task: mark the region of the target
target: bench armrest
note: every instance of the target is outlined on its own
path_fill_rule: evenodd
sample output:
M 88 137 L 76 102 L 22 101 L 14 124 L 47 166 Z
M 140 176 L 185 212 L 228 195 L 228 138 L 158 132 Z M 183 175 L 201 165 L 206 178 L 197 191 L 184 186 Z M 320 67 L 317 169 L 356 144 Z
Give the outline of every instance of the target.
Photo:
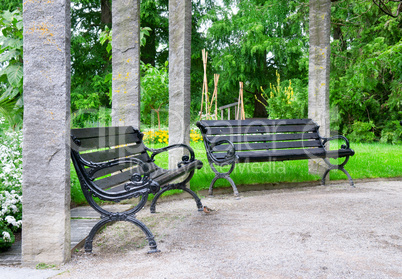
M 195 159 L 195 154 L 192 148 L 189 146 L 185 144 L 175 144 L 169 146 L 157 149 L 153 149 L 146 147 L 145 146 L 146 150 L 152 152 L 151 156 L 151 160 L 153 161 L 155 156 L 159 154 L 167 151 L 172 149 L 179 148 L 183 148 L 188 150 L 190 154 L 190 158 L 187 156 L 183 156 L 182 158 L 183 162 L 180 163 L 193 162 Z
M 322 144 L 325 145 L 325 143 L 329 142 L 329 141 L 337 139 L 341 139 L 345 141 L 346 145 L 341 145 L 341 149 L 350 149 L 350 147 L 349 140 L 345 137 L 341 135 L 337 135 L 329 138 L 322 138 Z
M 100 170 L 118 165 L 128 163 L 134 163 L 138 165 L 142 170 L 145 176 L 149 176 L 150 170 L 148 163 L 143 162 L 143 161 L 136 158 L 127 158 L 114 160 L 107 162 L 97 163 L 89 161 L 84 160 L 78 153 L 78 159 L 81 163 L 82 164 L 90 168 L 88 172 L 88 178 L 92 180 L 93 180 L 93 175 Z
M 234 145 L 231 141 L 227 140 L 220 140 L 216 142 L 207 141 L 209 143 L 204 145 L 207 147 L 207 152 L 208 156 L 214 163 L 221 164 L 231 163 L 237 160 L 236 150 Z M 230 149 L 227 150 L 227 153 L 224 159 L 216 159 L 213 155 L 213 151 L 212 149 L 216 146 L 224 144 L 225 143 L 229 144 L 230 148 Z

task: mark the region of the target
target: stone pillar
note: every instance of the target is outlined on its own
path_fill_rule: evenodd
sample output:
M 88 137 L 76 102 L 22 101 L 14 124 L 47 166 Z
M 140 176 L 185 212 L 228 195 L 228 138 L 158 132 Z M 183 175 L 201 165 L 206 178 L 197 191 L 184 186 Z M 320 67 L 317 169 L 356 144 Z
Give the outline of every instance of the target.
M 112 93 L 112 124 L 115 126 L 123 126 L 128 125 L 140 128 L 140 0 L 114 0 L 112 7 L 112 28 L 113 32 L 112 45 L 112 64 L 113 70 Z
M 190 92 L 191 82 L 190 76 L 191 60 L 191 20 L 192 16 L 191 11 L 191 0 L 169 0 L 169 144 L 176 144 L 180 143 L 189 144 L 190 116 L 190 108 L 191 96 Z M 171 167 L 176 166 L 178 161 L 180 161 L 183 154 L 183 150 L 170 152 L 169 165 Z
M 41 262 L 59 264 L 65 262 L 70 259 L 70 153 L 69 145 L 70 141 L 70 13 L 70 0 L 55 0 L 51 1 L 24 1 L 23 21 L 24 25 L 24 82 L 23 161 L 23 219 L 22 242 L 22 258 L 23 264 L 34 265 Z
M 316 122 L 320 127 L 320 133 L 322 137 L 329 137 L 330 132 L 329 90 L 330 68 L 330 32 L 331 28 L 330 24 L 331 4 L 331 0 L 310 0 L 310 12 L 309 16 L 310 26 L 309 30 L 310 38 L 309 63 L 309 86 L 308 84 L 309 95 L 308 116 Z M 310 160 L 309 167 L 311 173 L 323 174 L 324 169 L 322 164 L 326 164 L 321 160 Z

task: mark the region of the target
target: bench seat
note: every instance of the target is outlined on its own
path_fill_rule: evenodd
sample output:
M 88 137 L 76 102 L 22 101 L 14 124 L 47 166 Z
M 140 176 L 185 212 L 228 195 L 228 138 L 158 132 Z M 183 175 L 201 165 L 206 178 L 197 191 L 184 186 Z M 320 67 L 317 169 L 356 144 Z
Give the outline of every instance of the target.
M 350 156 L 354 156 L 354 152 L 349 146 L 349 142 L 344 136 L 338 136 L 330 138 L 324 138 L 319 135 L 319 127 L 315 122 L 310 119 L 249 119 L 245 120 L 203 120 L 196 123 L 202 134 L 209 163 L 216 176 L 211 183 L 210 188 L 210 194 L 212 194 L 212 188 L 216 180 L 220 178 L 226 179 L 231 183 L 236 196 L 238 193 L 233 180 L 229 177 L 236 163 L 241 163 L 262 162 L 296 160 L 315 159 L 324 159 L 328 169 L 323 176 L 322 181 L 325 185 L 325 178 L 329 171 L 333 169 L 338 169 L 344 172 L 349 178 L 351 185 L 353 185 L 353 181 L 347 171 L 343 168 Z M 327 143 L 335 139 L 339 139 L 346 142 L 337 150 L 327 150 Z M 221 173 L 213 165 L 221 166 L 228 165 L 232 165 L 231 169 L 225 173 Z M 345 158 L 344 162 L 338 165 L 330 164 L 329 158 Z

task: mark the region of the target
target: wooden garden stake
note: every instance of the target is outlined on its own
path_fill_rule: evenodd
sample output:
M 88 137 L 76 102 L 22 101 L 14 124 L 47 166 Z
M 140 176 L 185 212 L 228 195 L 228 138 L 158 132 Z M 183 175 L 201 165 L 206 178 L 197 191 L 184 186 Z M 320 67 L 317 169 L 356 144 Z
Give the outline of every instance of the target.
M 211 110 L 214 102 L 215 100 L 215 108 L 214 115 L 216 121 L 217 119 L 217 93 L 218 95 L 217 89 L 219 78 L 219 74 L 214 74 L 214 90 L 209 107 L 209 113 Z
M 243 82 L 239 82 L 239 88 L 240 86 L 239 93 L 238 105 L 237 114 L 237 119 L 244 120 L 245 120 L 244 102 L 243 97 Z

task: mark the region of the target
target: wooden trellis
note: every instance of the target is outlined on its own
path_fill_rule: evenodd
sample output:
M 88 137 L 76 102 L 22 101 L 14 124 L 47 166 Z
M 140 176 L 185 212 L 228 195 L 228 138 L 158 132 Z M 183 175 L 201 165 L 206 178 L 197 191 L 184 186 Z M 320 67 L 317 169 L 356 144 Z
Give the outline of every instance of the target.
M 203 83 L 202 90 L 202 96 L 200 113 L 200 120 L 203 119 L 209 120 L 212 119 L 218 120 L 217 115 L 218 115 L 217 110 L 218 84 L 219 80 L 219 74 L 214 74 L 214 90 L 211 99 L 209 99 L 208 87 L 207 74 L 207 62 L 208 52 L 204 49 L 202 50 L 202 54 L 204 73 Z M 210 114 L 214 103 L 215 101 L 215 104 L 214 113 Z M 205 106 L 205 110 L 204 112 L 204 108 Z

